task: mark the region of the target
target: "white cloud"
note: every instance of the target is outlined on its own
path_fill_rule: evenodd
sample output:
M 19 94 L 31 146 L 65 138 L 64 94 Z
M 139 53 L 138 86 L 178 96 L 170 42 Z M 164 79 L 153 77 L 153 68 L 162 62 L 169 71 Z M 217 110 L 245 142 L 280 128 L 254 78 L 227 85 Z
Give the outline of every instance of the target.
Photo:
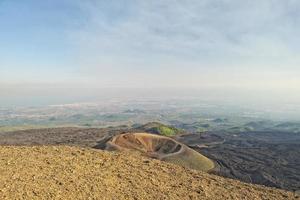
M 221 71 L 221 77 L 218 84 L 222 85 L 226 84 L 226 80 L 234 79 L 233 74 L 245 73 L 242 79 L 248 79 L 249 84 L 257 80 L 246 74 L 258 74 L 262 71 L 271 71 L 276 74 L 281 74 L 283 70 L 300 74 L 300 70 L 296 68 L 300 63 L 300 52 L 298 35 L 300 34 L 299 17 L 300 6 L 299 1 L 291 0 L 284 1 L 278 0 L 250 0 L 246 1 L 234 0 L 195 0 L 179 1 L 173 0 L 137 1 L 91 1 L 82 3 L 81 8 L 87 17 L 87 22 L 81 30 L 71 34 L 79 50 L 78 55 L 78 65 L 82 65 L 81 73 L 89 77 L 99 78 L 99 82 L 110 84 L 116 83 L 121 84 L 137 85 L 143 76 L 144 83 L 150 85 L 201 85 L 214 79 L 214 73 Z M 182 75 L 188 78 L 182 80 Z M 116 78 L 109 80 L 109 76 Z M 269 81 L 274 81 L 271 76 Z
M 198 87 L 204 85 L 239 85 L 243 82 L 257 88 L 257 76 L 268 73 L 282 75 L 281 82 L 286 81 L 285 87 L 289 87 L 289 74 L 300 75 L 300 37 L 300 1 L 296 0 L 200 0 L 154 0 L 150 1 L 142 0 L 63 0 L 58 3 L 41 3 L 37 5 L 32 1 L 26 5 L 27 10 L 32 11 L 34 18 L 29 17 L 25 22 L 40 24 L 43 28 L 48 27 L 46 36 L 39 34 L 39 41 L 28 56 L 16 47 L 23 46 L 18 43 L 14 48 L 10 47 L 14 54 L 18 51 L 19 61 L 13 62 L 14 56 L 0 60 L 0 64 L 4 66 L 6 61 L 15 65 L 9 70 L 0 66 L 0 76 L 2 80 L 8 79 L 12 81 L 34 79 L 38 82 L 73 82 L 104 86 L 143 86 L 154 87 L 175 86 Z M 265 79 L 274 85 L 276 81 L 275 76 L 264 76 Z M 56 33 L 57 37 L 52 37 L 57 28 L 62 33 L 68 32 L 68 38 Z M 47 12 L 33 12 L 37 10 L 48 8 Z M 54 47 L 48 51 L 47 45 L 51 47 L 51 43 L 55 43 Z M 25 72 L 18 75 L 13 75 L 17 71 Z M 40 19 L 47 19 L 42 25 Z M 55 9 L 55 5 L 60 5 L 59 10 Z M 62 21 L 54 24 L 60 17 Z M 33 25 L 33 31 L 39 28 Z M 56 53 L 57 48 L 63 51 Z M 7 49 L 1 51 L 7 53 Z M 55 30 L 51 31 L 52 25 Z

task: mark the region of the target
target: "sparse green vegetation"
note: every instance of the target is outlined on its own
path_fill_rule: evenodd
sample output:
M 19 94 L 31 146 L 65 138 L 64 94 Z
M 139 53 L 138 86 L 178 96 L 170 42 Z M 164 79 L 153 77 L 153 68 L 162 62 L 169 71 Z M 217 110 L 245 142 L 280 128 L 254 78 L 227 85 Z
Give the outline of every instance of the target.
M 183 130 L 178 129 L 174 127 L 166 125 L 157 122 L 154 122 L 146 124 L 141 127 L 140 128 L 147 132 L 153 133 L 165 136 L 173 136 L 179 134 L 183 132 Z
M 158 126 L 158 131 L 159 131 L 161 135 L 170 136 L 176 135 L 176 130 L 173 129 L 166 126 L 160 126 L 159 128 Z

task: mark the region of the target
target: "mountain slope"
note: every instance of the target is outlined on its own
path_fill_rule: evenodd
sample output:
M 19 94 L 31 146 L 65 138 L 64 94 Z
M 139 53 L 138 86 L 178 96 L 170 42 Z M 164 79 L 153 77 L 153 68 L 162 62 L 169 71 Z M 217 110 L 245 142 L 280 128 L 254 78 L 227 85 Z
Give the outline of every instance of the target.
M 0 151 L 0 199 L 275 199 L 294 199 L 293 194 L 285 191 L 254 185 L 243 183 L 233 180 L 223 178 L 202 172 L 190 170 L 182 167 L 146 158 L 133 153 L 114 153 L 97 150 L 63 146 L 17 147 L 9 147 L 1 146 Z

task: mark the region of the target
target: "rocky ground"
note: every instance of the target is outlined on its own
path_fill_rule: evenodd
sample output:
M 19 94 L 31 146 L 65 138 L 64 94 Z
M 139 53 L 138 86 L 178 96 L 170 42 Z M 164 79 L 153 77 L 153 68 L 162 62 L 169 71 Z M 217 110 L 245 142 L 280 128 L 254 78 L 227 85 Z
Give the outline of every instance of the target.
M 300 194 L 300 170 L 299 166 L 300 142 L 300 134 L 272 131 L 268 132 L 264 131 L 262 132 L 250 132 L 232 135 L 223 133 L 217 134 L 187 134 L 176 137 L 177 140 L 191 147 L 215 161 L 218 166 L 216 174 L 226 177 L 240 180 L 245 182 L 265 185 L 271 187 L 292 191 Z M 106 142 L 113 136 L 123 132 L 142 131 L 147 131 L 147 129 L 133 130 L 125 126 L 104 128 L 99 129 L 93 128 L 54 128 L 30 130 L 2 133 L 0 131 L 0 145 L 28 146 L 45 145 L 62 145 L 86 147 L 101 149 L 105 149 Z
M 190 170 L 179 166 L 143 157 L 137 154 L 131 153 L 113 153 L 95 149 L 63 146 L 34 146 L 30 147 L 14 146 L 1 146 L 0 151 L 0 199 L 215 199 L 272 199 L 276 200 L 285 199 L 296 199 L 293 193 L 281 190 L 269 188 L 263 186 L 253 185 L 212 175 L 202 172 Z
M 222 176 L 241 180 L 246 182 L 264 185 L 292 191 L 300 191 L 300 134 L 286 132 L 266 131 L 260 132 L 245 132 L 240 134 L 232 135 L 220 134 L 224 141 L 217 139 L 215 135 L 210 135 L 208 134 L 200 136 L 191 134 L 178 138 L 179 141 L 191 147 L 215 161 L 219 167 L 215 173 Z

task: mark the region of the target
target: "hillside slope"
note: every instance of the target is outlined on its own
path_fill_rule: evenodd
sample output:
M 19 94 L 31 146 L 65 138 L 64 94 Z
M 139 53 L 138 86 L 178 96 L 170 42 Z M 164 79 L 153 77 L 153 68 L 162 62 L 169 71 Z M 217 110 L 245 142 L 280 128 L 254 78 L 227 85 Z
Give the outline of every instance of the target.
M 209 158 L 217 162 L 220 167 L 220 171 L 216 174 L 236 179 L 243 181 L 279 188 L 291 191 L 300 190 L 300 134 L 276 131 L 265 131 L 261 132 L 252 131 L 239 134 L 210 133 L 206 134 L 180 134 L 176 136 L 176 140 L 190 147 Z M 120 127 L 98 128 L 72 128 L 68 127 L 62 128 L 53 128 L 30 130 L 18 131 L 3 133 L 0 132 L 0 145 L 32 146 L 41 145 L 63 145 L 105 149 L 107 142 L 113 137 L 121 133 L 135 132 L 139 131 L 144 132 L 147 130 L 139 129 L 131 129 L 127 127 L 121 126 Z M 209 144 L 210 148 L 202 148 Z M 147 128 L 150 128 L 148 123 Z
M 76 147 L 58 146 L 22 147 L 9 147 L 1 146 L 0 151 L 0 199 L 252 199 L 294 199 L 293 194 L 285 191 L 254 185 L 252 185 L 233 180 L 223 178 L 202 172 L 190 170 L 182 167 L 146 158 L 135 154 L 108 152 L 90 149 L 84 149 Z

